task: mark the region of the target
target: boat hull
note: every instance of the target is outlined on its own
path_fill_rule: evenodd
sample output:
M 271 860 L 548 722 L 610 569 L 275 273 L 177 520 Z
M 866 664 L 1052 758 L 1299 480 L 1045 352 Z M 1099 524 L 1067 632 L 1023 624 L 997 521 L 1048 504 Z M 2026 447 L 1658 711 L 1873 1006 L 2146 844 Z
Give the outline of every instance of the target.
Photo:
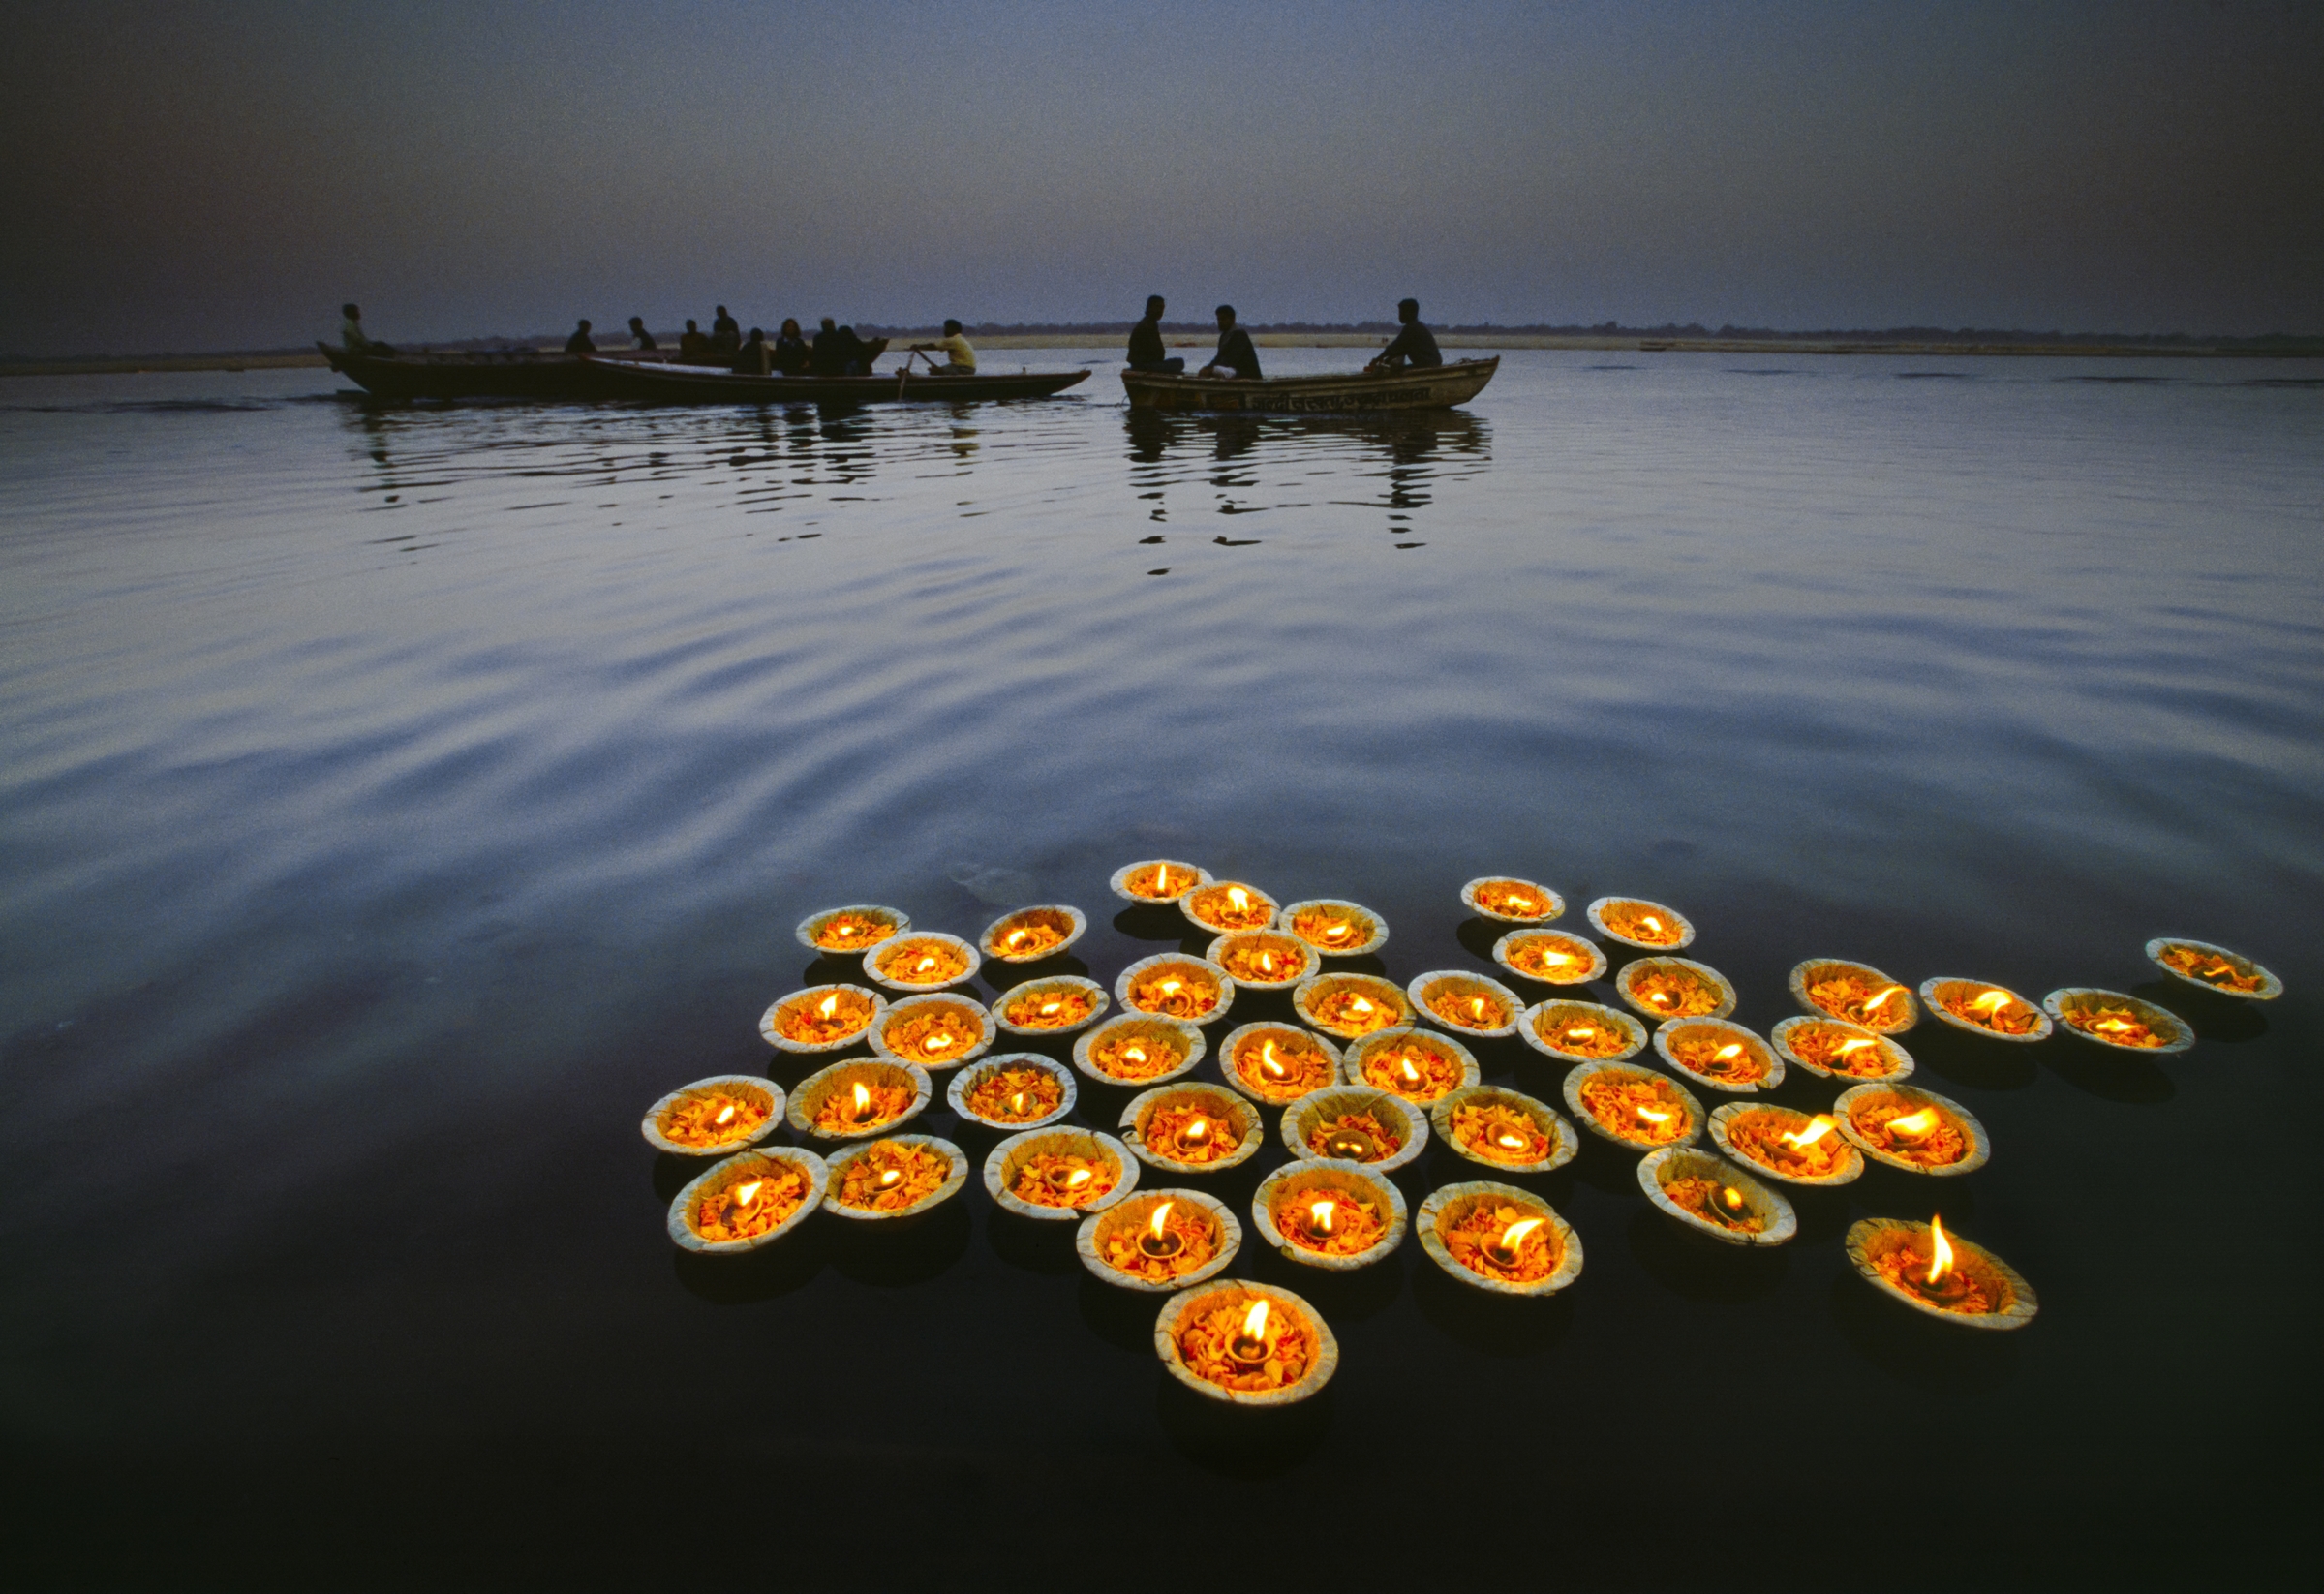
M 1362 373 L 1253 381 L 1209 379 L 1125 370 L 1120 374 L 1132 407 L 1172 411 L 1274 414 L 1338 414 L 1452 408 L 1476 396 L 1497 372 L 1498 356 L 1386 373 Z
M 1086 380 L 1087 370 L 962 375 L 897 372 L 861 377 L 762 376 L 735 374 L 711 367 L 651 366 L 595 359 L 585 362 L 592 396 L 653 403 L 696 404 L 737 403 L 746 404 L 807 403 L 853 405 L 902 402 L 947 403 L 1046 397 Z
M 588 379 L 581 356 L 529 351 L 445 354 L 363 355 L 319 344 L 332 370 L 347 377 L 375 396 L 393 400 L 505 398 L 566 400 L 588 397 Z

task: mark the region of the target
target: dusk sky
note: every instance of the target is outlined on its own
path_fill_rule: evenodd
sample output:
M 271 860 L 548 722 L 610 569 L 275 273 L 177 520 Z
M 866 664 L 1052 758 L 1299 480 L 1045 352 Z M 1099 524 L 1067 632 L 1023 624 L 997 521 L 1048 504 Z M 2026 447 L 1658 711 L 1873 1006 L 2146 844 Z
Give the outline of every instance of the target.
M 1191 319 L 1224 298 L 1254 322 L 1385 319 L 1413 291 L 1435 322 L 1731 322 L 1800 329 L 1921 324 L 2135 332 L 2324 332 L 2324 5 L 2278 3 L 1577 5 L 827 5 L 75 3 L 12 6 L 14 41 L 0 71 L 7 231 L 0 245 L 0 354 L 274 348 L 334 333 L 338 302 L 359 298 L 375 335 L 398 341 L 541 332 L 641 314 L 663 328 L 725 301 L 749 323 L 822 315 L 879 323 L 1130 320 L 1149 291 Z

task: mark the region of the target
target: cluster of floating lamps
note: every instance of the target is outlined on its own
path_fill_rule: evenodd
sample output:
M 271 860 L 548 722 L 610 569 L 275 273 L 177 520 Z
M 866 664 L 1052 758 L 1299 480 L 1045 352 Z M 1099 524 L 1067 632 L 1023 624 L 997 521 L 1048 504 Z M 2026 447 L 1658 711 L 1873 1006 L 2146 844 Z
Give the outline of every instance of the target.
M 1111 990 L 1079 974 L 1033 976 L 986 1006 L 957 990 L 988 961 L 1032 965 L 1063 955 L 1087 929 L 1082 910 L 1058 904 L 1004 914 L 971 943 L 872 904 L 825 910 L 799 925 L 799 941 L 826 957 L 859 956 L 871 985 L 821 984 L 770 1005 L 759 1029 L 776 1049 L 807 1057 L 869 1045 L 784 1090 L 764 1077 L 724 1075 L 691 1083 L 653 1105 L 641 1128 L 658 1150 L 717 1160 L 676 1195 L 667 1221 L 675 1243 L 708 1256 L 749 1252 L 781 1238 L 818 1208 L 849 1221 L 898 1221 L 925 1213 L 965 1186 L 970 1158 L 952 1141 L 905 1131 L 949 1073 L 946 1100 L 960 1118 L 1007 1134 L 983 1161 L 983 1184 L 998 1208 L 1031 1221 L 1075 1221 L 1082 1263 L 1107 1284 L 1164 1297 L 1153 1342 L 1168 1371 L 1207 1396 L 1263 1406 L 1305 1399 L 1336 1369 L 1337 1341 L 1310 1303 L 1274 1285 L 1225 1278 L 1246 1238 L 1235 1211 L 1195 1187 L 1140 1188 L 1142 1173 L 1184 1179 L 1240 1166 L 1262 1150 L 1269 1108 L 1290 1160 L 1260 1182 L 1250 1211 L 1257 1238 L 1296 1264 L 1341 1272 L 1380 1261 L 1411 1234 L 1452 1278 L 1495 1295 L 1548 1296 L 1579 1276 L 1581 1240 L 1544 1199 L 1502 1179 L 1441 1185 L 1414 1212 L 1388 1175 L 1417 1158 L 1431 1134 L 1488 1174 L 1546 1174 L 1577 1154 L 1576 1125 L 1641 1156 L 1636 1176 L 1650 1203 L 1686 1228 L 1736 1245 L 1780 1245 L 1798 1232 L 1791 1203 L 1769 1183 L 1819 1188 L 1853 1182 L 1871 1160 L 1931 1179 L 1972 1174 L 1991 1155 L 1986 1130 L 1963 1105 L 1908 1083 L 1915 1063 L 1897 1038 L 1928 1014 L 1968 1033 L 2018 1045 L 2047 1039 L 2058 1028 L 2116 1050 L 2173 1054 L 2195 1038 L 2179 1016 L 2125 993 L 2064 987 L 2036 1004 L 1992 982 L 1939 976 L 1913 990 L 1863 963 L 1811 958 L 1791 970 L 1789 989 L 1802 1010 L 1762 1035 L 1730 1021 L 1737 993 L 1714 967 L 1682 956 L 1696 929 L 1677 909 L 1636 898 L 1601 897 L 1585 912 L 1601 937 L 1642 952 L 1614 977 L 1622 1009 L 1568 994 L 1607 973 L 1601 942 L 1550 926 L 1567 908 L 1556 891 L 1518 877 L 1482 877 L 1460 890 L 1467 907 L 1512 928 L 1491 948 L 1496 966 L 1551 993 L 1531 1004 L 1501 980 L 1466 970 L 1430 970 L 1404 984 L 1326 965 L 1386 944 L 1386 920 L 1359 904 L 1327 898 L 1282 905 L 1261 889 L 1173 860 L 1146 860 L 1116 872 L 1111 887 L 1132 904 L 1177 907 L 1214 938 L 1201 957 L 1169 952 L 1132 962 Z M 2013 1330 L 2038 1311 L 2034 1288 L 2002 1259 L 1942 1225 L 1872 1216 L 1847 1231 L 1846 1254 L 1869 1284 L 1914 1309 L 1961 1326 Z M 2202 941 L 2159 937 L 2146 955 L 2173 978 L 2245 999 L 2273 999 L 2281 981 L 2244 956 Z M 1511 1036 L 1564 1064 L 1564 1113 L 1522 1092 L 1483 1084 L 1469 1040 Z M 1191 1078 L 1239 991 L 1289 991 L 1298 1022 L 1244 1022 L 1216 1044 L 1220 1085 Z M 1110 1133 L 1072 1125 L 1079 1076 L 1137 1090 Z M 1812 1114 L 1759 1099 L 1794 1067 L 1844 1086 L 1828 1112 Z M 1002 1038 L 1071 1040 L 1072 1069 L 1035 1051 L 994 1052 Z M 769 1142 L 779 1123 L 820 1150 Z M 1731 1097 L 1708 1113 L 1691 1086 Z

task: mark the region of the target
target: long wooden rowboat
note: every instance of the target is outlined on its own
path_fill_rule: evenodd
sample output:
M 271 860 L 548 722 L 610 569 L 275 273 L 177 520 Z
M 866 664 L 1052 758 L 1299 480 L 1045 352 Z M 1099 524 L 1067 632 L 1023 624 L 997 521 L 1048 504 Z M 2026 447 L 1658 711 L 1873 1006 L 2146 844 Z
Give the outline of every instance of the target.
M 897 402 L 952 402 L 1046 397 L 1087 379 L 1087 370 L 956 375 L 902 371 L 859 377 L 764 376 L 737 374 L 713 367 L 640 364 L 593 358 L 585 361 L 593 396 L 660 403 L 792 403 L 860 404 Z
M 1483 388 L 1498 369 L 1496 357 L 1397 371 L 1259 380 L 1214 379 L 1125 370 L 1120 374 L 1132 407 L 1161 410 L 1278 414 L 1319 414 L 1440 409 L 1463 404 Z
M 422 399 L 524 398 L 542 400 L 571 400 L 588 396 L 587 376 L 580 356 L 533 351 L 433 353 L 361 354 L 318 343 L 331 368 L 378 397 L 400 400 Z

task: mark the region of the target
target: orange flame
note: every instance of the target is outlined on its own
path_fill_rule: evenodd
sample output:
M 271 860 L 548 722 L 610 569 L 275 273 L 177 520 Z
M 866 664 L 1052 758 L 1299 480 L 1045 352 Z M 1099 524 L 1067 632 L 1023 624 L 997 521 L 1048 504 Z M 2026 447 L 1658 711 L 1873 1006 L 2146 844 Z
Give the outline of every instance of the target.
M 1151 1215 L 1148 1226 L 1149 1233 L 1158 1241 L 1166 1236 L 1166 1221 L 1176 1203 L 1167 1201 L 1158 1205 Z
M 1331 925 L 1325 933 L 1325 938 L 1329 940 L 1336 940 L 1344 937 L 1350 934 L 1350 926 L 1344 923 Z
M 1835 1050 L 1835 1057 L 1846 1057 L 1856 1051 L 1879 1044 L 1876 1040 L 1866 1037 L 1856 1037 L 1846 1041 Z
M 1142 1046 L 1134 1044 L 1124 1048 L 1121 1054 L 1124 1060 L 1136 1063 L 1143 1063 L 1147 1058 L 1147 1053 Z
M 1972 1011 L 1978 1013 L 1989 1019 L 1996 1017 L 2012 999 L 2008 992 L 1998 989 L 1989 990 L 1969 1005 Z
M 1904 987 L 1892 985 L 1884 990 L 1877 996 L 1864 1003 L 1864 1010 L 1868 1014 L 1878 1010 L 1895 996 L 1903 993 Z
M 1909 1139 L 1924 1138 L 1937 1127 L 1939 1120 L 1935 1108 L 1923 1108 L 1917 1112 L 1890 1119 L 1885 1126 L 1891 1136 Z
M 1374 1010 L 1374 1005 L 1365 997 L 1358 995 L 1351 1003 L 1351 1011 L 1361 1014 L 1368 1014 Z
M 835 1015 L 838 996 L 836 992 L 829 996 L 819 1004 L 817 1010 L 820 1017 L 827 1019 L 831 1018 Z
M 1818 1115 L 1798 1131 L 1785 1131 L 1777 1137 L 1785 1143 L 1803 1150 L 1813 1146 L 1834 1131 L 1836 1124 L 1832 1119 L 1822 1115 Z
M 1536 1217 L 1517 1220 L 1510 1225 L 1501 1236 L 1498 1244 L 1499 1249 L 1508 1254 L 1514 1254 L 1526 1237 L 1535 1229 L 1543 1225 L 1544 1219 Z
M 877 1181 L 879 1187 L 883 1189 L 895 1187 L 902 1179 L 904 1175 L 901 1169 L 891 1168 L 880 1173 Z
M 729 1122 L 735 1115 L 736 1109 L 735 1104 L 729 1103 L 720 1110 L 714 1121 L 716 1125 L 722 1126 Z
M 1166 865 L 1158 867 L 1156 880 L 1156 890 L 1163 892 L 1167 892 L 1169 888 L 1170 878 L 1168 867 Z
M 1714 1060 L 1723 1061 L 1728 1060 L 1742 1053 L 1745 1049 L 1742 1043 L 1734 1042 L 1719 1050 L 1714 1056 Z
M 1211 1132 L 1208 1120 L 1197 1117 L 1186 1124 L 1177 1137 L 1181 1144 L 1188 1147 L 1198 1146 L 1208 1141 Z
M 1266 1299 L 1255 1300 L 1242 1324 L 1242 1335 L 1246 1340 L 1263 1341 L 1265 1329 L 1269 1318 L 1269 1304 Z
M 1279 1078 L 1284 1077 L 1287 1071 L 1284 1065 L 1276 1059 L 1274 1053 L 1274 1042 L 1269 1039 L 1263 1043 L 1261 1061 L 1263 1070 L 1271 1077 Z
M 1012 1095 L 1009 1102 L 1009 1108 L 1012 1113 L 1023 1113 L 1025 1109 L 1025 1092 L 1020 1091 Z
M 1566 1030 L 1566 1038 L 1572 1041 L 1579 1042 L 1586 1041 L 1594 1037 L 1597 1031 L 1593 1027 L 1578 1026 L 1570 1027 Z
M 872 1099 L 866 1087 L 858 1082 L 852 1088 L 855 1117 L 860 1120 L 870 1115 L 872 1108 Z
M 1228 895 L 1232 906 L 1238 912 L 1247 909 L 1249 903 L 1249 896 L 1240 886 L 1230 888 Z
M 1422 1077 L 1412 1058 L 1408 1056 L 1400 1059 L 1401 1074 L 1408 1084 L 1420 1084 Z
M 1933 1244 L 1931 1263 L 1924 1281 L 1932 1286 L 1940 1284 L 1953 1270 L 1955 1259 L 1953 1249 L 1942 1231 L 1941 1217 L 1933 1214 L 1931 1228 Z
M 1333 1205 L 1329 1199 L 1314 1201 L 1310 1206 L 1311 1230 L 1318 1235 L 1330 1235 L 1333 1228 Z
M 1638 1117 L 1648 1124 L 1660 1124 L 1669 1121 L 1672 1114 L 1640 1106 L 1636 1110 Z
M 1264 971 L 1270 974 L 1274 971 L 1275 965 L 1271 951 L 1263 951 L 1261 957 L 1261 964 Z
M 1013 947 L 1022 943 L 1025 939 L 1026 932 L 1021 928 L 1012 932 L 1006 938 L 1006 944 Z
M 1039 1010 L 1039 1015 L 1045 1017 L 1053 1016 L 1060 1010 L 1062 1005 L 1061 1000 L 1052 1000 L 1042 1005 Z
M 764 1183 L 763 1180 L 751 1180 L 736 1186 L 734 1192 L 737 1206 L 748 1207 L 754 1203 Z
M 1075 1188 L 1086 1182 L 1092 1177 L 1090 1171 L 1086 1169 L 1076 1169 L 1070 1173 L 1066 1181 L 1067 1188 Z

